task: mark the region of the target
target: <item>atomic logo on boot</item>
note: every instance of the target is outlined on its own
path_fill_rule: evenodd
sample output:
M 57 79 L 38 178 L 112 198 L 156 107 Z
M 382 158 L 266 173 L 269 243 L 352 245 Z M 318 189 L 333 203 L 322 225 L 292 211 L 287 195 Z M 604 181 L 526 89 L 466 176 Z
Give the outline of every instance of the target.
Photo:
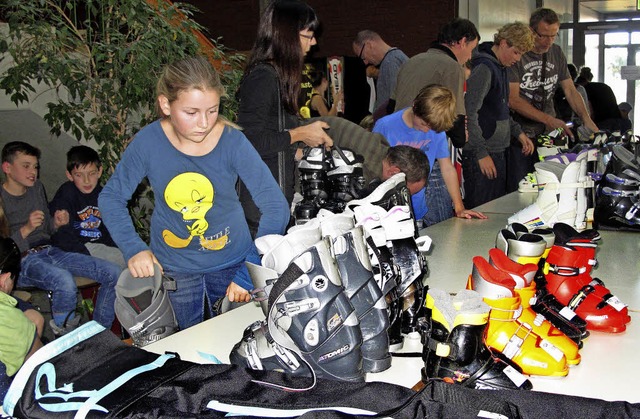
M 320 363 L 324 361 L 329 360 L 343 353 L 347 353 L 350 349 L 350 345 L 345 345 L 341 347 L 318 358 L 318 363 Z

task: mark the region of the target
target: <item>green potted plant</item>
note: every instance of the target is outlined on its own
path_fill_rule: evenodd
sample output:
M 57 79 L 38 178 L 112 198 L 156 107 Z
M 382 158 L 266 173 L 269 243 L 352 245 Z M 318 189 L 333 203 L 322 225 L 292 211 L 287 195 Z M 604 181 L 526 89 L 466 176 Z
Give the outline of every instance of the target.
M 44 117 L 54 135 L 59 135 L 63 129 L 78 140 L 92 140 L 97 143 L 107 178 L 118 161 L 126 145 L 137 131 L 155 118 L 155 84 L 159 74 L 165 64 L 187 56 L 205 53 L 215 63 L 228 90 L 234 93 L 241 76 L 242 56 L 228 51 L 216 40 L 210 40 L 202 35 L 202 27 L 191 18 L 195 10 L 192 6 L 161 0 L 78 0 L 74 1 L 42 0 L 33 1 L 5 0 L 1 11 L 9 26 L 9 35 L 0 40 L 0 54 L 10 54 L 16 64 L 0 75 L 0 86 L 16 105 L 30 100 L 35 91 L 34 84 L 44 85 L 55 93 L 55 99 L 47 103 L 47 111 Z M 150 209 L 134 200 L 132 212 L 136 226 L 144 236 Z M 234 121 L 237 105 L 231 95 L 223 104 L 225 115 Z

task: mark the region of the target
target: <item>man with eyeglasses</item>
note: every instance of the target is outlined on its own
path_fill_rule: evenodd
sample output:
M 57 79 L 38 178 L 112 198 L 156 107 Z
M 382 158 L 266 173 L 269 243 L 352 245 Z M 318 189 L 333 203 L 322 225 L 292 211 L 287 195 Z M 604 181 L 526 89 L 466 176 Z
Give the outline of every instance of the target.
M 352 45 L 354 53 L 363 61 L 365 65 L 373 65 L 379 68 L 379 71 L 376 84 L 376 99 L 374 107 L 374 115 L 385 109 L 391 94 L 395 87 L 398 72 L 402 64 L 408 60 L 407 55 L 399 49 L 388 45 L 376 32 L 369 30 L 363 30 L 358 33 Z
M 553 97 L 557 88 L 561 87 L 570 106 L 586 127 L 595 132 L 598 128 L 590 117 L 583 99 L 575 87 L 568 70 L 566 58 L 559 45 L 554 43 L 560 28 L 559 16 L 552 10 L 547 8 L 538 8 L 531 14 L 529 25 L 534 35 L 534 49 L 522 55 L 521 60 L 509 68 L 509 105 L 513 112 L 514 120 L 520 124 L 524 133 L 531 139 L 561 127 L 569 137 L 573 138 L 573 133 L 563 120 L 556 118 Z M 517 190 L 519 181 L 534 169 L 533 164 L 539 159 L 537 151 L 530 155 L 525 155 L 520 142 L 516 139 L 512 138 L 508 156 L 507 179 L 507 193 Z

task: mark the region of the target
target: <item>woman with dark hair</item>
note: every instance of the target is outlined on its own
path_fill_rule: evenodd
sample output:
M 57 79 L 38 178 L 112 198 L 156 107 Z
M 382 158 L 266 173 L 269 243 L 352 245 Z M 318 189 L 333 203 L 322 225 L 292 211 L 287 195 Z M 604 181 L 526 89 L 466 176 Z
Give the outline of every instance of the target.
M 320 24 L 313 9 L 303 2 L 291 0 L 276 0 L 266 8 L 261 18 L 255 43 L 249 57 L 237 96 L 240 104 L 238 115 L 238 124 L 244 129 L 244 133 L 254 146 L 273 174 L 289 203 L 293 200 L 294 188 L 294 162 L 296 150 L 300 142 L 312 147 L 321 145 L 332 146 L 332 140 L 323 130 L 329 127 L 325 122 L 317 121 L 301 127 L 298 116 L 298 103 L 304 63 L 304 57 L 311 47 L 316 44 L 315 32 Z M 240 196 L 251 232 L 255 234 L 261 213 L 253 203 L 247 190 L 241 185 Z

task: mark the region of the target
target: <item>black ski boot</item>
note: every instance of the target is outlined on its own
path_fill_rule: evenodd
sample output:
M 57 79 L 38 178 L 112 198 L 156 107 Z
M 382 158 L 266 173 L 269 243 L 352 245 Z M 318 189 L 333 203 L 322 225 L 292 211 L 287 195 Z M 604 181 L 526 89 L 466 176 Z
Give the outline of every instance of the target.
M 599 183 L 594 216 L 594 228 L 640 231 L 640 163 L 638 158 L 630 151 L 621 145 L 613 146 L 612 154 L 604 174 Z
M 260 302 L 268 320 L 254 323 L 246 329 L 240 342 L 235 345 L 230 354 L 230 362 L 248 368 L 262 370 L 274 370 L 297 376 L 322 377 L 352 381 L 364 381 L 360 348 L 362 340 L 357 317 L 342 287 L 335 262 L 330 254 L 327 240 L 321 240 L 320 223 L 316 217 L 306 224 L 293 227 L 286 236 L 269 235 L 258 238 L 255 243 L 263 258 L 260 265 L 246 263 L 254 285 L 253 298 Z M 276 337 L 272 336 L 272 330 L 276 330 Z
M 299 355 L 311 367 L 318 377 L 355 382 L 364 382 L 365 376 L 362 366 L 362 336 L 356 313 L 343 289 L 335 261 L 331 256 L 328 239 L 324 239 L 293 259 L 290 265 L 278 279 L 271 290 L 268 302 L 269 309 L 267 320 L 269 332 L 275 342 Z
M 363 173 L 363 163 L 364 159 L 359 155 L 348 149 L 341 149 L 334 145 L 329 158 L 329 168 L 326 174 L 330 192 L 330 197 L 322 207 L 335 214 L 342 213 L 345 209 L 347 202 L 360 198 L 360 192 L 365 186 L 365 179 Z
M 319 214 L 322 236 L 331 238 L 331 244 L 345 292 L 349 298 L 355 310 L 360 323 L 363 340 L 362 348 L 363 366 L 365 372 L 381 372 L 391 367 L 391 357 L 389 353 L 389 339 L 387 331 L 389 327 L 389 320 L 387 304 L 380 288 L 374 278 L 364 238 L 364 233 L 361 226 L 355 227 L 352 214 L 326 214 L 323 209 Z
M 424 382 L 436 378 L 451 383 L 458 383 L 466 387 L 477 389 L 506 390 L 530 390 L 532 385 L 521 372 L 520 368 L 503 357 L 494 355 L 486 345 L 483 338 L 487 325 L 490 308 L 476 291 L 462 290 L 453 298 L 443 290 L 430 289 L 426 299 L 427 316 L 419 321 L 423 347 L 423 359 L 426 365 L 422 370 L 422 378 Z
M 316 216 L 318 211 L 326 202 L 329 197 L 327 190 L 326 173 L 329 166 L 326 157 L 326 153 L 324 147 L 304 148 L 303 156 L 298 166 L 301 190 L 304 199 L 296 205 L 295 212 L 295 216 L 296 224 L 303 224 Z

